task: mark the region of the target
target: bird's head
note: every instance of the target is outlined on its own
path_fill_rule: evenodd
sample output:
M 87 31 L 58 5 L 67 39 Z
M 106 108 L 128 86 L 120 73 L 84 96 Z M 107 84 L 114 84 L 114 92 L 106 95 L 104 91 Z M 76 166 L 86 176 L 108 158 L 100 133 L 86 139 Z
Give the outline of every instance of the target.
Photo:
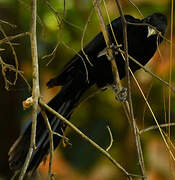
M 149 24 L 154 27 L 154 28 L 151 28 L 153 27 L 148 26 L 148 36 L 146 37 L 149 37 L 158 33 L 157 31 L 161 32 L 161 35 L 164 35 L 167 25 L 167 17 L 163 14 L 159 13 L 155 13 L 153 14 L 149 16 L 148 16 L 142 20 L 143 22 L 144 23 Z M 155 28 L 157 29 L 156 30 L 154 29 Z

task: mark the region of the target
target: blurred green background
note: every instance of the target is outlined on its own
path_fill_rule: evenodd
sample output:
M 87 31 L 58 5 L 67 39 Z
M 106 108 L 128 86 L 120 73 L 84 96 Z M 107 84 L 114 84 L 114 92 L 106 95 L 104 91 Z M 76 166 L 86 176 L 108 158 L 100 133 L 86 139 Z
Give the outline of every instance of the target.
M 38 16 L 37 33 L 40 73 L 40 81 L 41 93 L 44 99 L 48 101 L 59 91 L 59 87 L 48 90 L 45 84 L 51 78 L 58 74 L 63 67 L 70 59 L 81 47 L 81 41 L 83 30 L 92 8 L 92 1 L 88 0 L 73 0 L 65 1 L 65 12 L 64 10 L 64 0 L 49 0 L 50 3 L 58 13 L 59 17 L 64 18 L 62 24 L 58 26 L 57 20 L 50 8 L 49 9 L 44 0 L 38 1 Z M 110 137 L 106 126 L 110 126 L 114 141 L 112 148 L 109 151 L 113 157 L 125 167 L 127 171 L 135 174 L 139 174 L 139 167 L 133 138 L 128 121 L 122 108 L 120 103 L 115 100 L 114 95 L 109 89 L 98 94 L 87 101 L 77 108 L 71 118 L 71 121 L 87 135 L 104 148 L 107 148 L 110 143 Z M 55 151 L 53 168 L 55 175 L 55 179 L 68 180 L 108 180 L 125 179 L 127 178 L 93 147 L 88 144 L 71 129 L 67 129 L 66 134 L 73 145 L 64 147 L 62 145 Z M 10 179 L 12 173 L 8 166 L 8 153 L 9 149 L 19 134 L 24 121 L 30 118 L 31 109 L 23 111 L 22 102 L 31 95 L 24 80 L 19 77 L 16 85 L 10 88 L 10 91 L 5 90 L 5 86 L 2 74 L 0 72 L 0 109 L 1 113 L 0 140 L 1 144 L 0 149 L 0 180 Z M 161 136 L 158 130 L 154 130 L 141 135 L 141 139 L 147 175 L 149 180 L 166 180 L 175 179 L 175 163 L 171 160 Z M 31 13 L 29 0 L 0 0 L 0 19 L 18 26 L 13 28 L 6 24 L 1 23 L 2 28 L 8 36 L 19 34 L 30 30 L 30 17 Z M 160 124 L 168 121 L 168 89 L 160 82 L 156 80 L 142 70 L 136 72 L 136 76 L 141 85 Z M 132 87 L 132 94 L 135 118 L 140 129 L 142 129 L 155 124 L 154 120 L 145 103 L 137 87 L 133 80 Z M 17 54 L 20 70 L 24 71 L 24 76 L 31 85 L 31 54 L 29 37 L 24 37 L 14 41 L 14 47 Z M 160 12 L 167 15 L 169 25 L 165 37 L 170 40 L 170 15 L 171 3 L 167 0 L 132 0 L 135 4 L 145 16 L 155 12 Z M 160 47 L 160 52 L 161 56 L 157 53 L 147 67 L 164 79 L 169 80 L 169 58 L 170 46 L 169 42 L 164 42 Z M 84 40 L 84 44 L 91 40 L 100 30 L 95 12 L 91 19 L 86 32 Z M 1 44 L 1 48 L 6 49 L 0 52 L 5 63 L 14 64 L 14 58 L 11 50 L 8 44 Z M 126 0 L 121 2 L 125 14 L 130 14 L 141 19 L 141 14 Z M 119 16 L 119 14 L 114 0 L 106 0 L 111 20 Z M 47 161 L 45 166 L 40 166 L 38 175 L 36 179 L 47 179 L 48 165 Z M 171 102 L 171 121 L 174 122 L 175 109 L 174 96 L 172 93 Z M 50 54 L 61 40 L 54 56 L 43 58 L 46 55 Z M 174 144 L 174 128 L 171 128 L 171 140 Z M 7 72 L 9 80 L 13 80 L 14 73 Z M 175 72 L 173 70 L 172 79 L 173 83 L 175 79 Z M 102 6 L 104 17 L 107 19 L 103 5 Z M 5 37 L 0 32 L 0 39 Z M 121 82 L 126 86 L 125 80 Z M 172 146 L 172 150 L 174 154 L 175 150 Z M 174 53 L 175 45 L 172 49 Z

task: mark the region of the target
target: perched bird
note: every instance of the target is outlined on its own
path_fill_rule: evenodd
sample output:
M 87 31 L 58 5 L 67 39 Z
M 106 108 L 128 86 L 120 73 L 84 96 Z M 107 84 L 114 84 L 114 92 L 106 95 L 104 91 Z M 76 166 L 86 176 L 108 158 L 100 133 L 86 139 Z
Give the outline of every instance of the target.
M 62 71 L 57 77 L 50 80 L 47 84 L 49 88 L 56 86 L 63 86 L 59 92 L 48 104 L 48 105 L 66 118 L 69 119 L 74 109 L 79 103 L 80 98 L 85 91 L 89 89 L 93 84 L 100 88 L 113 84 L 113 76 L 111 68 L 111 62 L 108 60 L 106 52 L 106 45 L 101 31 L 93 40 L 84 47 L 84 53 L 81 51 L 72 58 L 68 64 L 64 67 Z M 125 15 L 125 18 L 128 23 L 127 28 L 128 50 L 128 54 L 144 66 L 152 57 L 157 49 L 158 44 L 162 42 L 163 38 L 159 35 L 164 35 L 167 25 L 167 20 L 166 16 L 160 13 L 155 13 L 141 20 L 129 15 Z M 29 149 L 32 122 L 30 118 L 24 127 L 21 134 L 9 151 L 9 166 L 14 171 L 20 170 L 22 167 Z M 36 145 L 37 147 L 33 152 L 27 171 L 28 172 L 33 173 L 47 154 L 49 153 L 49 134 L 41 113 L 38 113 L 37 120 Z M 120 78 L 121 80 L 125 75 L 125 62 L 120 52 L 115 48 L 116 44 L 110 27 L 108 24 L 107 29 L 109 33 L 111 42 L 114 44 L 115 56 Z M 124 49 L 123 36 L 123 31 L 121 17 L 119 17 L 111 22 L 116 38 L 122 49 Z M 46 111 L 52 130 L 62 135 L 66 127 L 66 125 L 52 114 Z M 140 68 L 140 67 L 129 58 L 130 69 L 134 72 Z M 56 149 L 62 138 L 54 135 L 54 147 Z M 87 58 L 84 54 L 85 53 L 89 57 Z

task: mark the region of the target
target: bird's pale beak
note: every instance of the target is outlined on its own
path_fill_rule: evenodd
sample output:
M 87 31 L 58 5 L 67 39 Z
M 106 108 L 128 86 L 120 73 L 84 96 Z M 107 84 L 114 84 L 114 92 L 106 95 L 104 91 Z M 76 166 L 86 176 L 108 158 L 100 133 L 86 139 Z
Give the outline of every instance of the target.
M 156 34 L 157 33 L 156 30 L 148 26 L 148 31 L 147 38 L 151 36 Z

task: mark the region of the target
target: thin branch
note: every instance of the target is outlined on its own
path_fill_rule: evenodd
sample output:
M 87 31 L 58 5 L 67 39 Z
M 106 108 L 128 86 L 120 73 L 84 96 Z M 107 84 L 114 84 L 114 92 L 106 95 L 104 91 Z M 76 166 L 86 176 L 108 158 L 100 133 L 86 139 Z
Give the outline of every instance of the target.
M 8 43 L 6 42 L 10 41 L 24 37 L 28 35 L 30 35 L 30 33 L 28 32 L 23 32 L 25 33 L 21 33 L 13 36 L 4 37 L 6 38 L 0 40 L 0 44 L 4 43 Z
M 52 61 L 55 57 L 56 53 L 57 50 L 60 44 L 60 42 L 57 42 L 57 43 L 55 47 L 50 54 L 44 55 L 41 59 L 43 60 L 47 58 L 50 58 L 49 62 L 47 62 L 46 66 L 48 66 Z
M 31 91 L 31 87 L 30 85 L 24 76 L 22 71 L 17 70 L 13 65 L 7 64 L 3 61 L 1 55 L 0 58 L 0 63 L 2 70 L 1 69 L 2 73 L 5 83 L 5 89 L 8 90 L 9 90 L 9 85 L 14 85 L 14 83 L 8 80 L 6 76 L 6 73 L 7 69 L 8 69 L 17 73 L 21 76 L 26 83 L 28 87 L 28 90 Z
M 19 170 L 18 170 L 16 171 L 15 171 L 13 175 L 10 179 L 11 180 L 15 180 L 18 174 L 19 174 Z
M 4 20 L 1 20 L 0 18 L 0 23 L 5 24 L 13 28 L 16 28 L 17 26 L 17 25 L 10 23 Z
M 128 0 L 132 5 L 133 6 L 134 6 L 141 16 L 144 17 L 141 11 L 140 10 L 132 0 Z
M 143 98 L 144 98 L 145 101 L 152 115 L 153 119 L 154 119 L 157 126 L 164 142 L 166 146 L 166 147 L 170 154 L 173 160 L 175 161 L 175 157 L 169 146 L 168 142 L 167 142 L 162 130 L 160 127 L 160 126 L 156 117 L 152 109 L 145 96 L 140 86 L 133 73 L 131 72 L 133 71 L 130 71 L 133 77 L 135 82 L 141 93 Z
M 58 26 L 61 30 L 62 22 L 62 18 L 57 14 L 59 14 L 50 3 L 49 1 L 45 0 L 44 1 L 44 2 L 49 8 L 53 13 L 54 14 L 56 19 L 57 19 Z
M 74 53 L 80 57 L 84 66 L 86 74 L 86 78 L 87 82 L 89 82 L 88 75 L 88 70 L 86 64 L 82 55 L 73 48 L 69 46 L 64 42 L 61 42 L 61 44 L 62 44 L 68 49 L 72 50 Z M 93 66 L 92 63 L 91 65 Z
M 86 23 L 83 30 L 81 41 L 81 50 L 84 55 L 91 66 L 93 66 L 93 65 L 89 59 L 87 54 L 85 52 L 83 48 L 84 48 L 84 39 L 86 31 L 92 17 L 94 10 L 94 8 L 93 8 L 90 13 Z
M 70 23 L 64 19 L 65 13 L 65 0 L 64 3 L 64 8 L 63 17 L 60 17 L 62 16 L 58 14 L 61 14 L 57 11 L 56 10 L 51 4 L 49 1 L 45 0 L 43 0 L 44 2 L 51 11 L 55 17 L 57 21 L 58 27 L 59 32 L 60 30 L 60 40 L 61 41 L 57 42 L 56 46 L 53 51 L 49 54 L 42 57 L 42 59 L 44 59 L 50 57 L 51 57 L 49 61 L 46 65 L 48 66 L 52 61 L 54 58 L 59 45 L 62 43 L 64 46 L 64 42 L 62 42 L 61 37 L 62 39 L 62 34 L 61 36 L 62 30 L 61 32 L 63 23 L 65 23 L 69 24 L 69 25 L 77 28 L 80 29 L 80 28 L 75 25 Z M 85 65 L 85 62 L 83 62 L 84 64 Z M 87 72 L 87 68 L 85 67 L 86 69 Z M 76 54 L 78 54 L 77 51 Z
M 108 147 L 106 149 L 107 152 L 110 150 L 113 144 L 113 138 L 112 133 L 109 126 L 107 126 L 108 132 L 109 130 L 110 139 L 110 143 Z
M 175 88 L 173 87 L 167 82 L 152 72 L 144 66 L 131 56 L 129 54 L 129 58 L 142 68 L 143 70 L 152 76 L 156 79 L 163 83 L 164 84 L 168 87 L 175 93 Z M 124 51 L 119 48 L 119 50 L 117 50 L 123 54 L 124 54 Z
M 112 69 L 114 80 L 114 91 L 116 87 L 117 89 L 117 91 L 122 92 L 122 88 L 123 89 L 121 85 L 117 67 L 114 57 L 112 49 L 110 49 L 110 46 L 109 35 L 105 25 L 103 17 L 98 3 L 100 2 L 94 0 L 93 3 L 99 19 L 102 32 L 107 46 L 108 52 L 108 54 L 111 59 Z M 140 140 L 138 135 L 137 132 L 137 128 L 135 123 L 134 116 L 132 108 L 131 94 L 130 96 L 129 104 L 126 100 L 122 103 L 125 108 L 128 115 L 127 116 L 131 118 L 133 123 L 132 123 L 134 131 L 136 143 L 137 150 L 140 164 L 142 172 L 142 174 L 145 174 L 144 171 L 144 166 L 142 152 L 140 144 Z M 127 25 L 126 23 L 122 24 L 126 27 L 124 27 L 125 37 L 125 53 L 126 61 L 128 61 L 127 38 L 127 36 L 126 31 L 127 33 L 126 26 Z M 129 81 L 129 63 L 126 62 L 127 70 L 128 75 L 127 76 Z M 130 80 L 128 84 L 129 88 L 130 88 Z M 124 16 L 122 13 L 123 17 L 123 21 L 125 21 Z M 145 176 L 143 175 L 142 178 L 145 179 Z M 118 1 L 117 0 L 117 4 L 120 5 Z M 118 9 L 122 11 L 121 7 Z M 119 95 L 118 98 L 120 99 Z
M 131 174 L 126 171 L 117 161 L 113 159 L 111 155 L 105 150 L 89 138 L 83 133 L 75 126 L 60 114 L 53 109 L 51 108 L 40 99 L 39 102 L 39 103 L 42 107 L 46 109 L 54 115 L 61 120 L 70 127 L 85 140 L 93 146 L 106 157 L 121 171 L 129 178 L 131 179 L 131 177 L 142 177 L 142 176 Z
M 133 107 L 131 93 L 131 85 L 129 69 L 129 61 L 128 48 L 127 31 L 127 23 L 119 0 L 116 0 L 116 2 L 121 18 L 122 25 L 123 29 L 124 43 L 124 49 L 125 63 L 127 79 L 128 95 L 128 99 L 130 115 L 131 125 L 132 125 L 131 127 L 134 134 L 134 136 L 136 147 L 137 153 L 142 174 L 143 177 L 142 178 L 143 180 L 146 179 L 145 176 L 145 171 L 144 160 L 142 150 L 140 139 L 140 137 L 138 133 L 138 130 L 134 117 Z
M 108 59 L 111 61 L 113 77 L 114 79 L 114 85 L 117 90 L 120 91 L 123 89 L 120 81 L 117 65 L 116 64 L 114 55 L 113 50 L 109 47 L 111 47 L 111 43 L 109 37 L 109 36 L 105 23 L 101 10 L 99 6 L 99 0 L 93 0 L 93 4 L 95 8 L 95 10 L 98 16 L 100 24 L 101 30 L 103 34 L 105 42 L 106 42 L 107 48 L 107 52 L 110 58 Z
M 171 0 L 171 19 L 170 34 L 170 56 L 169 60 L 170 58 L 169 63 L 169 83 L 171 86 L 172 82 L 172 70 L 173 66 L 172 68 L 173 64 L 173 43 L 172 45 L 174 34 L 174 20 L 173 22 L 174 18 L 174 0 Z M 171 99 L 172 95 L 171 91 L 169 88 L 168 95 L 168 121 L 169 125 L 171 122 L 172 116 L 171 112 L 172 114 L 172 97 Z M 170 139 L 170 125 L 168 128 L 168 135 Z
M 64 18 L 65 16 L 66 11 L 65 8 L 65 0 L 64 0 L 64 4 L 63 17 L 60 17 L 59 14 L 62 14 L 57 11 L 56 10 L 50 3 L 49 1 L 45 0 L 44 1 L 44 2 L 48 7 L 54 14 L 55 15 L 57 20 L 59 21 L 57 22 L 61 22 L 57 24 L 61 24 L 63 22 L 68 25 L 73 27 L 81 31 L 83 30 L 77 25 L 73 24 L 69 22 Z
M 0 30 L 5 38 L 6 38 L 9 45 L 12 51 L 12 53 L 14 57 L 15 64 L 17 71 L 18 71 L 18 67 L 19 67 L 17 55 L 14 48 L 12 44 L 8 38 L 8 37 L 3 29 L 1 25 L 0 26 Z M 18 72 L 16 72 L 15 73 L 15 79 L 13 83 L 13 85 L 15 85 L 18 77 Z
M 35 139 L 36 135 L 37 116 L 37 114 L 38 100 L 40 95 L 39 84 L 39 76 L 38 59 L 37 44 L 36 33 L 36 29 L 37 11 L 37 0 L 32 0 L 31 9 L 32 14 L 31 21 L 31 33 L 30 37 L 31 41 L 32 62 L 33 76 L 33 88 L 32 93 L 33 101 L 32 120 L 32 125 L 31 138 L 29 150 L 24 164 L 19 177 L 19 180 L 23 180 L 24 177 L 30 161 L 33 151 L 36 147 Z
M 139 134 L 142 134 L 149 131 L 159 129 L 159 127 L 155 125 L 154 125 L 152 126 L 151 126 L 147 128 L 140 130 L 139 129 Z M 167 123 L 165 124 L 158 125 L 163 128 L 165 127 L 174 126 L 175 126 L 175 123 Z
M 50 125 L 48 118 L 44 110 L 41 110 L 42 115 L 45 121 L 47 128 L 49 132 L 49 137 L 50 147 L 50 151 L 49 149 L 50 153 L 49 168 L 48 175 L 50 180 L 54 180 L 54 175 L 52 171 L 53 157 L 54 148 L 53 139 L 53 132 Z

